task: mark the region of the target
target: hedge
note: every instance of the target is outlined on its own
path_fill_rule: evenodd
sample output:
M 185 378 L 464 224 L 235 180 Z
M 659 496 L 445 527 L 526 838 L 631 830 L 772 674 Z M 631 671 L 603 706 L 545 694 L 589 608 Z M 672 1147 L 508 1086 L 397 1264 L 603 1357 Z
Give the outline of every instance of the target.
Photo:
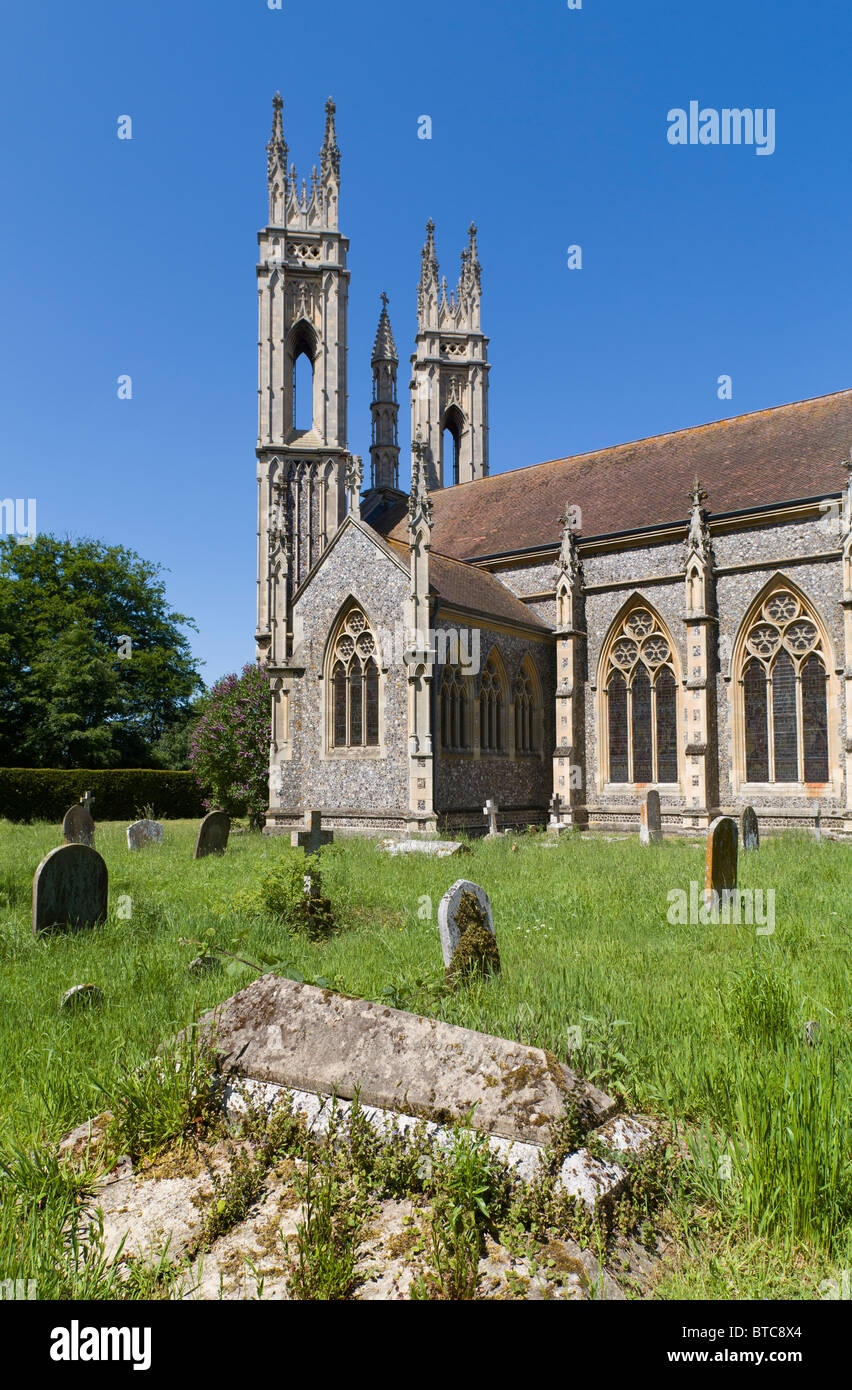
M 151 806 L 156 818 L 195 818 L 203 815 L 202 793 L 192 772 L 148 769 L 69 770 L 0 768 L 0 819 L 15 821 L 43 820 L 61 822 L 67 810 L 89 790 L 93 798 L 93 814 L 96 821 L 125 820 L 129 822 L 141 817 L 146 806 Z

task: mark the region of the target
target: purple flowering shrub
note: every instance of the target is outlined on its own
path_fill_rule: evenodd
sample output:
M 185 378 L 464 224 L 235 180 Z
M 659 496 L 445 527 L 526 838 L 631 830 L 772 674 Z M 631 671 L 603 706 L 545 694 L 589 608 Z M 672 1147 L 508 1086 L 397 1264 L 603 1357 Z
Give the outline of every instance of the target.
M 203 803 L 206 809 L 221 808 L 233 815 L 248 815 L 253 828 L 262 826 L 268 805 L 268 773 L 271 732 L 271 703 L 268 677 L 255 664 L 245 664 L 241 675 L 231 674 L 224 677 L 213 686 L 203 714 L 192 733 L 189 756 L 190 766 L 205 796 Z

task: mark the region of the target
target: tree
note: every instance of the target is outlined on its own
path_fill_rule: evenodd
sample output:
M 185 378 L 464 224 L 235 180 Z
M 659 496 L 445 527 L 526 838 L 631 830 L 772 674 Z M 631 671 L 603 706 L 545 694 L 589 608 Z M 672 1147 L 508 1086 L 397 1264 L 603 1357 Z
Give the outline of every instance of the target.
M 168 608 L 160 566 L 147 562 L 132 550 L 89 539 L 63 539 L 43 533 L 31 544 L 19 544 L 14 536 L 0 539 L 0 765 L 70 767 L 150 766 L 157 761 L 152 748 L 168 729 L 186 718 L 192 698 L 203 686 L 183 627 L 196 628 L 192 620 Z
M 261 826 L 268 806 L 268 773 L 271 732 L 271 709 L 268 677 L 255 665 L 245 664 L 241 676 L 229 674 L 214 685 L 207 699 L 205 711 L 192 733 L 190 747 L 190 764 L 202 789 L 207 793 L 206 806 L 217 806 L 233 814 L 248 814 L 253 827 Z

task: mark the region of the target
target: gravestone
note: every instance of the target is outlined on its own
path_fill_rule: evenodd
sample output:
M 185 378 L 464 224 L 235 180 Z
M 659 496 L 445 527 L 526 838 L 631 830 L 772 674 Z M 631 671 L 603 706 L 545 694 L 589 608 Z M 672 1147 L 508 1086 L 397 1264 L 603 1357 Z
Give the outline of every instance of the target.
M 650 789 L 647 794 L 641 806 L 639 839 L 641 844 L 654 844 L 662 842 L 660 803 L 659 792 L 655 789 Z
M 563 810 L 563 804 L 562 797 L 558 794 L 554 794 L 551 798 L 549 804 L 549 813 L 548 830 L 553 831 L 559 831 L 565 828 L 561 821 L 561 817 Z
M 483 814 L 488 818 L 489 828 L 487 833 L 490 837 L 498 835 L 497 820 L 498 807 L 496 802 L 489 798 L 486 802 L 483 808 Z
M 821 843 L 822 836 L 821 831 L 821 808 L 818 802 L 816 809 L 813 834 L 814 839 L 817 843 Z
M 438 911 L 438 922 L 444 965 L 449 968 L 461 938 L 461 933 L 457 925 L 457 917 L 463 893 L 469 892 L 475 896 L 484 915 L 488 929 L 496 939 L 491 908 L 488 896 L 479 885 L 465 880 L 458 880 L 450 887 L 441 900 Z
M 67 1012 L 74 1012 L 84 1008 L 101 1005 L 104 997 L 102 991 L 93 984 L 88 983 L 74 986 L 65 992 L 61 1001 L 60 1009 Z
M 226 851 L 230 827 L 230 819 L 226 811 L 216 810 L 208 813 L 201 821 L 193 857 L 196 860 L 214 853 L 222 854 Z
M 133 850 L 139 850 L 150 844 L 158 844 L 163 842 L 163 828 L 161 824 L 153 820 L 147 819 L 141 819 L 127 827 L 126 833 L 128 849 Z
M 95 837 L 95 824 L 88 808 L 84 803 L 80 802 L 70 808 L 63 819 L 62 830 L 65 843 L 83 845 L 93 848 Z
M 317 854 L 323 846 L 333 841 L 333 831 L 322 831 L 322 813 L 318 811 L 311 811 L 306 814 L 306 822 L 310 829 L 303 831 L 291 831 L 291 847 L 296 848 L 302 848 L 306 854 Z
M 719 816 L 711 823 L 707 836 L 705 884 L 705 904 L 715 906 L 725 901 L 725 895 L 737 887 L 738 827 L 733 817 Z
M 753 807 L 747 806 L 742 813 L 741 824 L 742 847 L 744 851 L 759 850 L 759 826 L 757 816 Z
M 32 929 L 35 935 L 62 927 L 87 927 L 106 919 L 108 892 L 108 872 L 103 858 L 90 846 L 73 843 L 54 848 L 38 865 L 33 882 Z

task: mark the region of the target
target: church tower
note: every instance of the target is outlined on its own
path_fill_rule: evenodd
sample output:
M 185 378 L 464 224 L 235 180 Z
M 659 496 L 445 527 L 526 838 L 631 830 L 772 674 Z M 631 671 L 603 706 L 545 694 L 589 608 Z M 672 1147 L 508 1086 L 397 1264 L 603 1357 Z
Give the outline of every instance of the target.
M 429 490 L 453 483 L 470 481 L 488 475 L 488 384 L 487 339 L 481 332 L 481 269 L 477 250 L 475 225 L 471 224 L 468 245 L 462 252 L 458 288 L 448 296 L 445 278 L 439 282 L 433 223 L 430 218 L 423 250 L 418 295 L 418 329 L 412 361 L 411 399 L 412 439 L 422 438 Z
M 337 530 L 346 510 L 346 477 L 351 468 L 347 447 L 347 397 L 346 376 L 348 272 L 346 265 L 348 241 L 339 231 L 340 155 L 335 132 L 335 105 L 329 98 L 319 167 L 299 183 L 294 165 L 287 166 L 288 147 L 284 139 L 281 96 L 275 94 L 271 137 L 267 146 L 268 224 L 259 234 L 258 287 L 258 621 L 256 639 L 259 659 L 273 668 L 287 663 L 293 643 L 290 609 L 292 597 Z

